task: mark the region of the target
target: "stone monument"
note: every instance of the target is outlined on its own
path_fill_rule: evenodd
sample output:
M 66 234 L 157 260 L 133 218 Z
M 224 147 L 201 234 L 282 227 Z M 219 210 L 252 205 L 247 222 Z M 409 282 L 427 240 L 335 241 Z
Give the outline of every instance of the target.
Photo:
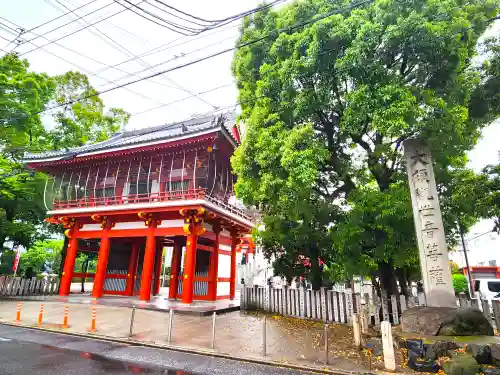
M 404 147 L 414 220 L 418 245 L 422 277 L 426 298 L 426 306 L 408 309 L 403 313 L 401 321 L 403 331 L 432 335 L 492 335 L 493 329 L 482 313 L 473 309 L 458 309 L 452 281 L 444 229 L 430 151 L 424 143 L 417 139 L 409 139 L 404 142 Z
M 456 299 L 453 287 L 443 224 L 433 169 L 432 160 L 429 150 L 422 142 L 416 139 L 409 139 L 404 142 L 404 152 L 406 159 L 407 168 L 414 220 L 419 251 L 421 271 L 426 297 L 427 306 L 446 307 L 457 307 Z

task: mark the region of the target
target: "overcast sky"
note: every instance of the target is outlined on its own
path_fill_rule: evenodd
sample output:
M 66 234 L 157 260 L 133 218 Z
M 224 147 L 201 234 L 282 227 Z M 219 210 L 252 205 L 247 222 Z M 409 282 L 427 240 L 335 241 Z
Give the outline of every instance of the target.
M 80 16 L 93 12 L 89 16 L 65 26 L 69 22 L 77 18 L 76 14 L 70 14 L 21 36 L 21 40 L 29 41 L 15 48 L 30 62 L 32 70 L 55 75 L 71 70 L 78 70 L 89 75 L 92 85 L 99 91 L 160 71 L 165 70 L 227 48 L 234 46 L 238 31 L 239 22 L 235 22 L 221 28 L 206 32 L 199 37 L 185 37 L 145 19 L 118 4 L 128 5 L 126 0 L 3 0 L 0 15 L 12 23 L 1 20 L 15 29 L 21 27 L 28 30 L 69 11 L 64 6 L 73 9 L 88 4 L 75 12 Z M 182 69 L 131 85 L 126 89 L 119 89 L 101 95 L 107 106 L 123 108 L 133 115 L 128 125 L 128 129 L 158 125 L 175 120 L 184 119 L 196 114 L 212 111 L 216 108 L 226 109 L 236 105 L 237 92 L 230 69 L 232 52 L 222 55 Z M 205 19 L 221 19 L 257 7 L 260 2 L 256 0 L 164 0 L 169 4 Z M 484 130 L 483 138 L 470 156 L 470 165 L 477 170 L 498 160 L 500 127 L 498 122 Z M 482 239 L 480 247 L 486 255 L 478 255 L 478 259 L 484 259 L 490 253 L 500 262 L 500 254 L 495 243 Z M 489 230 L 490 224 L 483 222 L 471 230 L 471 234 Z M 136 0 L 131 1 L 156 14 L 162 14 L 159 10 Z M 0 36 L 10 40 L 15 39 L 9 32 L 0 27 Z M 0 39 L 0 48 L 10 50 L 14 47 L 14 43 L 7 45 L 7 41 Z M 74 34 L 42 48 L 30 51 L 73 32 Z M 500 31 L 498 22 L 489 34 L 492 35 Z M 193 94 L 216 89 L 197 98 Z M 109 18 L 92 26 L 87 25 L 109 16 Z M 108 67 L 123 62 L 117 69 Z M 53 32 L 47 33 L 56 27 L 61 27 Z M 140 60 L 133 57 L 145 55 Z M 159 65 L 152 69 L 147 69 L 153 65 Z M 81 54 L 70 52 L 69 48 Z M 78 32 L 83 26 L 88 28 Z M 45 38 L 36 36 L 46 34 Z

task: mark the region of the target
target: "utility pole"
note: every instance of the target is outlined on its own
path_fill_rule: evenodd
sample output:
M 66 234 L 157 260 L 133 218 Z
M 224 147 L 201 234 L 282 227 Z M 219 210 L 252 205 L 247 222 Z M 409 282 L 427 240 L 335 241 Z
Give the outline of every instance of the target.
M 471 272 L 468 259 L 467 250 L 464 237 L 464 234 L 461 226 L 459 224 L 459 230 L 463 249 L 465 260 L 467 271 L 467 278 L 469 283 L 471 299 L 472 298 L 474 297 L 474 289 L 472 281 Z

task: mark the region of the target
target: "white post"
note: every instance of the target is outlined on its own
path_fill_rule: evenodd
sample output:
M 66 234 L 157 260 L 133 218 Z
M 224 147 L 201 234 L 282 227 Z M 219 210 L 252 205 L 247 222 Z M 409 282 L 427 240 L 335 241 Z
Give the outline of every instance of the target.
M 354 337 L 354 342 L 355 346 L 357 349 L 361 348 L 362 340 L 361 327 L 360 318 L 358 313 L 354 313 L 350 316 L 352 316 L 352 321 Z
M 368 309 L 366 305 L 366 304 L 362 306 L 361 307 L 361 324 L 362 332 L 366 334 L 368 333 L 369 323 Z
M 391 371 L 395 371 L 396 369 L 395 355 L 394 350 L 392 333 L 392 329 L 391 325 L 389 321 L 382 321 L 381 323 L 382 341 L 383 347 L 384 365 L 386 370 Z

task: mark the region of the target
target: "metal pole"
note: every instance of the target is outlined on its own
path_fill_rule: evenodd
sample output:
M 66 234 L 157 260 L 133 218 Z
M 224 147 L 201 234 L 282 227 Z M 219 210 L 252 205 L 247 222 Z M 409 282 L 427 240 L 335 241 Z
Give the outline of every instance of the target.
M 471 298 L 474 298 L 474 289 L 472 281 L 472 277 L 468 259 L 467 250 L 464 237 L 463 231 L 460 225 L 459 224 L 459 228 L 464 254 L 466 264 L 467 272 L 467 276 L 469 284 L 470 290 L 470 294 Z
M 133 329 L 135 314 L 136 308 L 137 307 L 133 306 L 132 310 L 130 326 L 129 335 L 129 337 L 132 337 L 133 335 Z
M 262 356 L 266 357 L 266 345 L 267 347 L 266 340 L 266 336 L 267 316 L 265 315 L 263 316 L 262 325 Z
M 324 334 L 325 344 L 324 342 L 325 350 L 325 364 L 327 364 L 328 366 L 329 360 L 329 354 L 328 337 L 328 324 L 325 324 L 324 329 Z
M 216 322 L 216 313 L 214 310 L 213 314 L 212 331 L 212 338 L 211 349 L 215 349 L 215 340 Z
M 169 314 L 168 332 L 167 342 L 170 343 L 171 343 L 172 329 L 173 315 L 173 311 L 174 310 L 170 309 Z

